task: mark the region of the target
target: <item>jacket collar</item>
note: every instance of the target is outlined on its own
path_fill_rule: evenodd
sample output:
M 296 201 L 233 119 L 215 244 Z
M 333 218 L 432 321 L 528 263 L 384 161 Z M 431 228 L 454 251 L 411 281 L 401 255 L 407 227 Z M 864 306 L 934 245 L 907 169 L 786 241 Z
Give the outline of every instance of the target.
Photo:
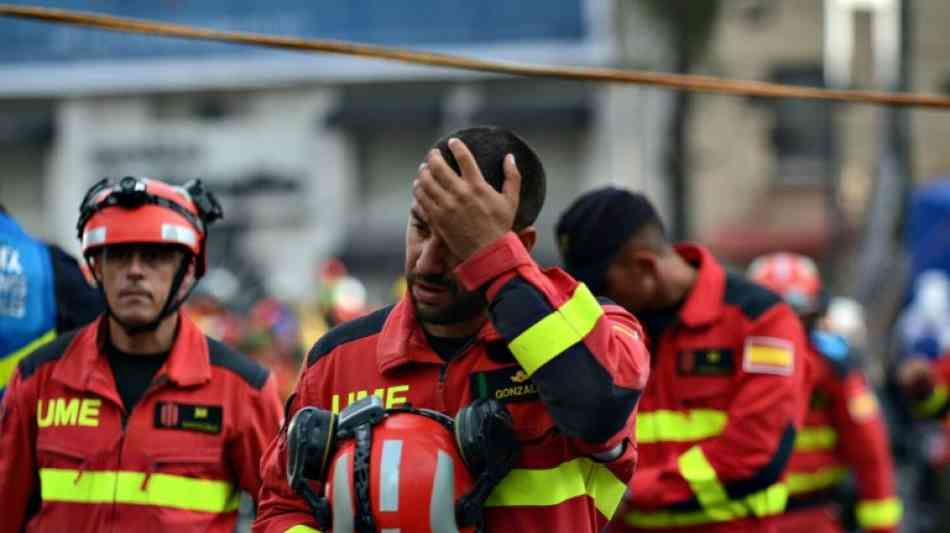
M 395 306 L 383 325 L 377 350 L 377 363 L 380 373 L 411 363 L 436 364 L 445 364 L 438 354 L 433 351 L 419 322 L 416 320 L 411 302 L 407 295 Z M 487 343 L 501 340 L 502 336 L 494 327 L 490 321 L 487 320 L 476 334 L 475 342 Z
M 94 322 L 80 331 L 76 339 L 71 343 L 62 360 L 53 373 L 53 378 L 77 390 L 95 390 L 101 393 L 104 386 L 115 391 L 114 378 L 102 348 L 105 341 L 107 322 L 104 315 L 100 315 Z M 166 375 L 169 380 L 179 386 L 185 387 L 210 381 L 211 372 L 207 340 L 199 328 L 184 311 L 179 311 L 179 319 L 178 330 L 168 358 L 158 372 L 157 376 Z
M 725 270 L 705 247 L 691 243 L 682 243 L 675 246 L 675 251 L 685 260 L 698 268 L 698 274 L 679 313 L 680 320 L 685 324 L 692 327 L 704 325 L 713 321 L 721 314 L 724 298 L 726 277 Z

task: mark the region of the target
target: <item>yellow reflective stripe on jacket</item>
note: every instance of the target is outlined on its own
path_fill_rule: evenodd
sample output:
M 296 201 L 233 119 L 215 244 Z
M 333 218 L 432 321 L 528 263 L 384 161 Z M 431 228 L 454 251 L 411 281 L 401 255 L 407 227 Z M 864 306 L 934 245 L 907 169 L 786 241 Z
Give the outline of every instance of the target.
M 9 381 L 19 361 L 41 346 L 46 344 L 51 341 L 56 337 L 56 333 L 55 329 L 51 329 L 39 337 L 10 354 L 0 359 L 0 388 L 4 388 Z
M 950 391 L 946 385 L 938 385 L 926 400 L 916 405 L 913 410 L 918 417 L 932 417 L 944 407 L 950 396 Z
M 848 468 L 834 466 L 822 469 L 812 472 L 790 472 L 787 478 L 786 482 L 790 494 L 795 495 L 825 489 L 833 486 L 839 483 L 847 476 Z
M 896 498 L 889 498 L 881 500 L 863 500 L 858 502 L 857 509 L 858 526 L 864 529 L 892 527 L 897 525 L 901 519 L 903 510 L 901 502 Z
M 596 508 L 607 518 L 612 517 L 624 494 L 627 485 L 620 480 L 604 465 L 588 458 L 577 458 L 550 469 L 533 469 L 515 468 L 496 486 L 484 505 L 493 507 L 536 506 L 554 506 L 576 497 L 585 495 L 593 499 Z
M 321 533 L 321 531 L 305 525 L 296 525 L 284 531 L 284 533 Z
M 625 514 L 623 518 L 624 522 L 631 526 L 643 528 L 663 528 L 683 526 L 693 526 L 703 524 L 732 521 L 752 516 L 762 517 L 780 514 L 784 509 L 787 502 L 787 488 L 779 482 L 762 491 L 752 494 L 741 500 L 729 500 L 722 503 L 702 510 L 681 512 L 664 510 L 653 512 L 631 511 Z
M 583 339 L 594 327 L 604 311 L 596 299 L 584 284 L 579 284 L 570 299 L 560 307 L 516 337 L 509 345 L 509 349 L 529 376 L 546 363 L 571 346 Z
M 795 451 L 802 452 L 807 452 L 811 451 L 833 449 L 837 443 L 838 434 L 831 426 L 820 426 L 808 427 L 806 426 L 799 431 L 796 437 L 795 444 Z
M 641 444 L 664 442 L 692 442 L 719 435 L 723 432 L 728 420 L 728 415 L 725 411 L 709 409 L 696 409 L 685 412 L 664 410 L 650 411 L 641 411 L 636 417 L 636 434 L 637 442 Z
M 678 465 L 681 474 L 690 486 L 702 507 L 707 508 L 713 507 L 729 500 L 725 489 L 719 480 L 715 470 L 705 456 L 701 447 L 697 445 L 690 448 L 678 458 Z
M 126 471 L 81 471 L 73 469 L 41 468 L 39 474 L 41 485 L 41 498 L 45 501 L 51 501 L 95 504 L 100 503 L 119 503 L 145 505 L 215 513 L 236 512 L 240 501 L 240 493 L 231 483 L 224 481 L 200 479 L 160 473 L 152 473 L 145 484 L 145 473 Z

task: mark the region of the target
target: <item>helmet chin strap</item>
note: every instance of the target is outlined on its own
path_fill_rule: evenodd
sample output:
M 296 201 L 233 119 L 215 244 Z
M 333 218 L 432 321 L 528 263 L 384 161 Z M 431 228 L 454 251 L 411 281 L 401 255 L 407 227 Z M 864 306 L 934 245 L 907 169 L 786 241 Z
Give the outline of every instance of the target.
M 116 315 L 109 304 L 102 282 L 96 277 L 97 287 L 103 300 L 107 315 L 120 325 L 127 335 L 131 336 L 139 333 L 155 331 L 166 317 L 173 315 L 187 299 L 197 284 L 197 280 L 193 283 L 184 296 L 176 301 L 172 301 L 174 296 L 178 292 L 187 272 L 188 266 L 193 256 L 188 254 L 184 255 L 178 268 L 162 308 L 155 319 L 145 324 L 128 324 Z M 91 272 L 96 275 L 88 256 L 85 259 Z

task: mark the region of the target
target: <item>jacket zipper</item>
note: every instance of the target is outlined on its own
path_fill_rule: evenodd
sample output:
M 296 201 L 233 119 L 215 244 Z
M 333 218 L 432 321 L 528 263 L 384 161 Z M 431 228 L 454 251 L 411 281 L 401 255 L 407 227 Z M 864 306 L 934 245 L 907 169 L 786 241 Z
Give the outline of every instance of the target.
M 465 356 L 466 353 L 474 346 L 476 339 L 474 336 L 469 342 L 462 347 L 450 360 L 442 364 L 439 371 L 439 377 L 437 385 L 437 391 L 438 411 L 442 412 L 446 412 L 446 407 L 447 403 L 445 397 L 445 384 L 449 367 L 453 362 Z
M 444 395 L 445 383 L 449 362 L 442 364 L 439 370 L 439 377 L 437 385 L 437 398 L 438 402 L 437 406 L 437 410 L 441 412 L 445 412 L 446 403 Z
M 120 418 L 121 428 L 118 445 L 119 451 L 119 458 L 117 471 L 122 471 L 124 442 L 127 432 L 128 421 L 136 409 L 146 398 L 153 391 L 167 382 L 168 380 L 167 376 L 163 374 L 153 381 L 142 395 L 138 402 L 128 411 L 122 405 L 122 414 Z M 118 527 L 119 521 L 119 514 L 117 502 L 118 488 L 118 483 L 115 484 L 113 498 L 113 531 L 121 533 Z

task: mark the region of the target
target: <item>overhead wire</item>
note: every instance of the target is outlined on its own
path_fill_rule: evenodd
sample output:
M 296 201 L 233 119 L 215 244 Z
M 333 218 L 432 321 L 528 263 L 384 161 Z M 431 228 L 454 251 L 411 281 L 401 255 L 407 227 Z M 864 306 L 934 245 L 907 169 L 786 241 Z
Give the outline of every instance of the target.
M 292 50 L 329 53 L 423 65 L 518 76 L 650 85 L 670 89 L 758 97 L 813 99 L 868 104 L 950 109 L 950 97 L 926 94 L 861 90 L 848 90 L 788 85 L 757 81 L 732 80 L 707 76 L 609 68 L 539 65 L 487 60 L 427 51 L 419 51 L 344 41 L 294 37 L 212 29 L 157 21 L 70 10 L 20 5 L 0 4 L 0 16 L 11 17 L 83 26 L 118 32 L 146 34 Z

